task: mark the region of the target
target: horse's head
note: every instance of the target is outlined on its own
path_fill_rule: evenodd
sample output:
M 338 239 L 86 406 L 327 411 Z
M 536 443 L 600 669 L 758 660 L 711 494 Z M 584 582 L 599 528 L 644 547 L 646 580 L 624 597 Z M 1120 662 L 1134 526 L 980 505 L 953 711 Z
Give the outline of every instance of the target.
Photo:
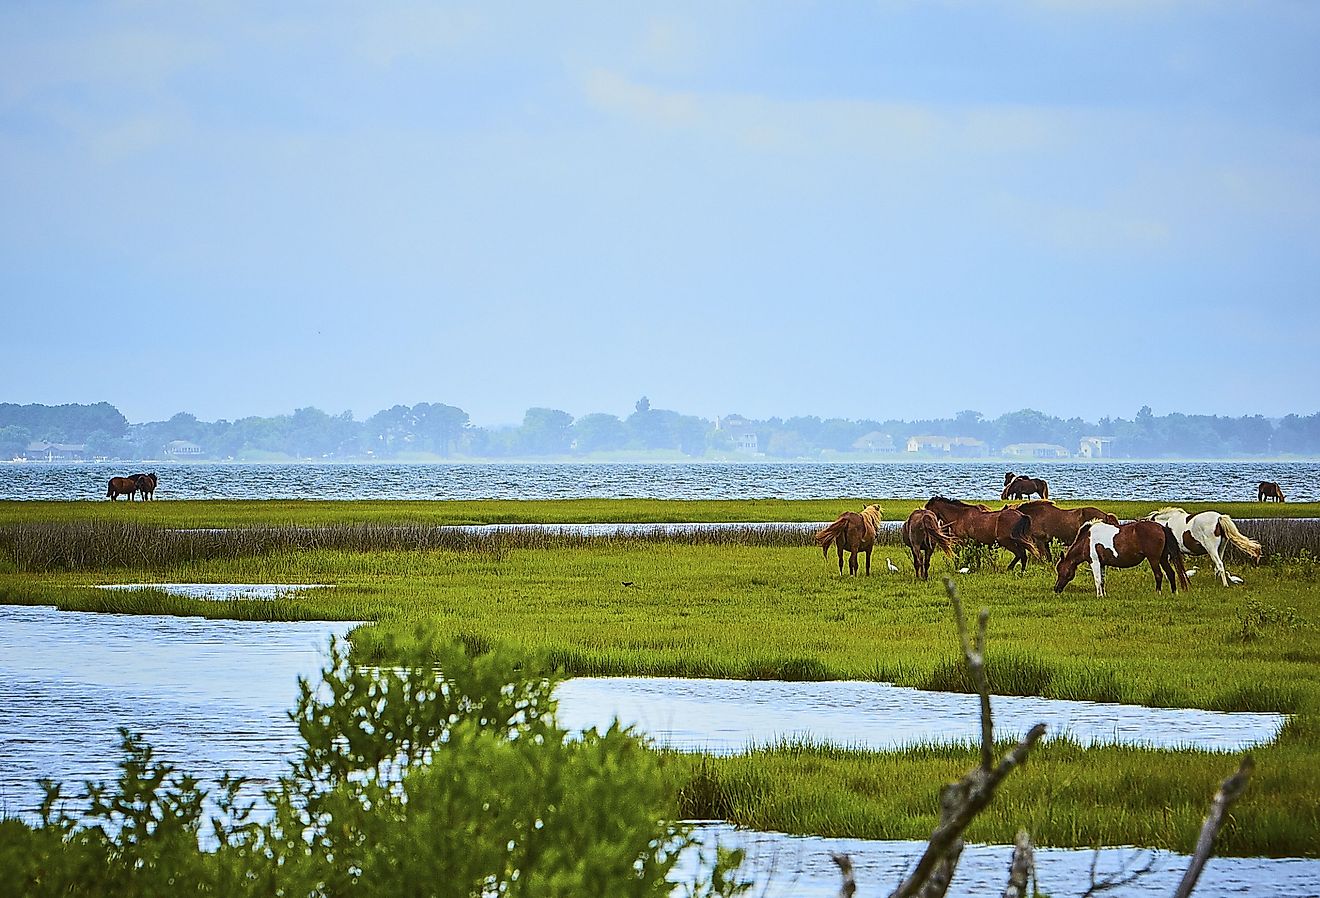
M 1065 587 L 1074 579 L 1077 569 L 1085 557 L 1089 545 L 1090 533 L 1090 523 L 1081 528 L 1075 541 L 1064 553 L 1060 558 L 1056 566 L 1056 582 L 1054 588 L 1056 594 L 1062 593 Z

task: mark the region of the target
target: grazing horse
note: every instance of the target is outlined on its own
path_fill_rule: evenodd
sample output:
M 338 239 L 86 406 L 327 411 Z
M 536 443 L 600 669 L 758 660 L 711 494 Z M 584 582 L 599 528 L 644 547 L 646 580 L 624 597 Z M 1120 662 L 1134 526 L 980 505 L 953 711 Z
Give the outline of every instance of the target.
M 1004 488 L 1001 494 L 1001 500 L 1006 501 L 1012 498 L 1030 498 L 1033 494 L 1039 495 L 1041 499 L 1049 499 L 1048 485 L 1045 480 L 1016 475 L 1012 472 L 1008 472 L 1005 476 Z
M 947 524 L 954 537 L 986 545 L 997 545 L 1010 551 L 1015 556 L 1008 566 L 1010 572 L 1017 563 L 1025 573 L 1028 553 L 1041 557 L 1038 548 L 1031 538 L 1031 521 L 1028 516 L 1011 507 L 992 512 L 985 505 L 973 505 L 941 496 L 934 496 L 924 506 L 935 513 L 941 521 Z
M 1285 497 L 1282 490 L 1277 482 L 1261 481 L 1258 487 L 1258 502 L 1264 502 L 1273 501 L 1281 503 L 1285 501 Z
M 1144 560 L 1149 562 L 1153 571 L 1157 593 L 1161 589 L 1164 574 L 1168 576 L 1172 592 L 1176 594 L 1179 584 L 1185 589 L 1190 588 L 1176 536 L 1169 527 L 1153 521 L 1144 519 L 1116 526 L 1102 521 L 1093 521 L 1083 525 L 1076 539 L 1058 562 L 1055 592 L 1059 594 L 1074 577 L 1078 566 L 1089 561 L 1093 575 L 1097 597 L 1105 597 L 1104 572 L 1105 567 L 1132 568 Z
M 937 548 L 951 558 L 954 542 L 953 534 L 943 526 L 937 515 L 928 509 L 920 508 L 912 512 L 902 526 L 902 541 L 910 548 L 917 578 L 921 580 L 928 579 L 930 560 Z
M 839 570 L 842 576 L 844 551 L 849 552 L 849 571 L 851 576 L 857 576 L 859 565 L 857 556 L 859 551 L 864 552 L 866 557 L 866 576 L 870 574 L 871 559 L 876 533 L 881 522 L 882 511 L 880 505 L 872 504 L 864 507 L 861 513 L 845 512 L 834 522 L 816 533 L 814 540 L 827 558 L 832 543 L 838 552 Z
M 143 501 L 154 500 L 154 491 L 158 482 L 157 475 L 153 472 L 149 473 L 142 473 L 131 475 L 131 479 L 137 482 L 139 491 L 141 492 Z
M 1120 523 L 1116 516 L 1091 506 L 1063 510 L 1049 500 L 1032 500 L 1016 506 L 1018 510 L 1030 518 L 1032 538 L 1047 561 L 1052 561 L 1051 540 L 1057 540 L 1066 547 L 1074 542 L 1083 524 L 1088 521 L 1099 520 L 1116 526 Z
M 1222 585 L 1226 586 L 1242 580 L 1227 572 L 1223 559 L 1223 551 L 1226 540 L 1246 554 L 1256 563 L 1260 561 L 1263 551 L 1261 544 L 1243 535 L 1229 516 L 1213 511 L 1205 511 L 1189 516 L 1182 508 L 1166 507 L 1147 515 L 1146 519 L 1164 524 L 1172 530 L 1183 553 L 1194 555 L 1208 555 Z
M 127 495 L 132 502 L 135 494 L 141 487 L 136 477 L 113 477 L 109 479 L 106 497 L 113 501 L 120 495 Z

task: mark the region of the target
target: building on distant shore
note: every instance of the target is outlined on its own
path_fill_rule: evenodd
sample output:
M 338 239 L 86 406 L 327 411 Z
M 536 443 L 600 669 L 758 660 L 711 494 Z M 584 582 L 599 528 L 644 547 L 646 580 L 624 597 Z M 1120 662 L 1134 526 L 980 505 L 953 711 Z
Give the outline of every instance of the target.
M 1004 446 L 998 452 L 1003 457 L 1030 459 L 1066 458 L 1071 455 L 1068 449 L 1062 445 L 1046 443 L 1017 443 Z
M 738 415 L 730 415 L 722 420 L 717 418 L 715 422 L 716 430 L 722 430 L 728 433 L 734 451 L 744 454 L 760 455 L 758 436 L 751 422 Z
M 1078 456 L 1085 458 L 1103 458 L 1112 456 L 1114 438 L 1102 436 L 1087 436 L 1080 439 Z
M 195 443 L 184 440 L 173 440 L 163 446 L 163 453 L 168 457 L 194 457 L 204 455 L 204 448 Z
M 851 449 L 858 452 L 891 453 L 897 451 L 892 435 L 876 431 L 872 431 L 855 440 L 851 445 Z
M 954 457 L 984 457 L 989 454 L 988 445 L 983 441 L 971 437 L 935 435 L 916 435 L 908 438 L 905 451 L 912 453 L 935 453 L 944 454 Z
M 43 441 L 36 441 L 28 444 L 23 453 L 23 457 L 29 460 L 63 461 L 70 460 L 83 460 L 86 452 L 86 444 L 75 444 L 55 443 Z

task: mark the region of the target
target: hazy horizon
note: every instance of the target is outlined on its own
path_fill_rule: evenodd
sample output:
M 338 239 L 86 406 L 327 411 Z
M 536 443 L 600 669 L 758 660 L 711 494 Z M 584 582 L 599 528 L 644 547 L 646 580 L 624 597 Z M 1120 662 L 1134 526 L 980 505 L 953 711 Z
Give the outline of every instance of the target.
M 189 411 L 204 420 L 283 414 L 308 406 L 365 417 L 390 405 L 441 402 L 464 408 L 478 426 L 516 425 L 530 406 L 627 416 L 638 397 L 685 414 L 914 420 L 975 409 L 990 417 L 1025 408 L 1089 420 L 1137 413 L 1307 415 L 1318 406 L 1320 248 L 1320 5 L 1029 0 L 971 5 L 894 2 L 866 5 L 677 4 L 643 12 L 607 4 L 505 10 L 477 4 L 324 6 L 312 13 L 258 4 L 15 4 L 0 8 L 0 272 L 11 338 L 0 363 L 6 401 L 45 404 L 109 402 L 138 423 Z

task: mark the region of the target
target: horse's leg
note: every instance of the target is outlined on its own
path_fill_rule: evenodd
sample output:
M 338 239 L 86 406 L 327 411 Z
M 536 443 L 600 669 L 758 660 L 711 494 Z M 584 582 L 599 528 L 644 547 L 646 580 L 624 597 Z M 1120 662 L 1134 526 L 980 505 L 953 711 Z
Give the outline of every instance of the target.
M 865 566 L 866 576 L 869 577 L 871 569 L 871 562 L 872 548 L 869 547 L 864 550 L 866 559 Z
M 859 566 L 857 549 L 852 549 L 849 553 L 849 572 L 850 576 L 856 576 L 858 573 Z
M 1097 597 L 1105 597 L 1104 580 L 1104 566 L 1094 561 L 1091 565 L 1096 591 Z
M 1216 574 L 1223 586 L 1230 586 L 1227 572 L 1220 551 L 1223 541 L 1222 539 L 1216 539 L 1213 533 L 1204 541 L 1197 539 L 1206 550 L 1213 564 Z
M 1162 592 L 1162 587 L 1163 575 L 1162 566 L 1168 563 L 1162 557 L 1158 556 L 1146 556 L 1154 573 L 1156 592 Z M 1173 586 L 1173 579 L 1171 575 L 1170 580 Z
M 836 540 L 835 544 L 837 552 L 838 558 L 839 574 L 842 575 L 844 568 L 844 548 L 841 542 Z
M 922 562 L 921 558 L 922 552 L 918 547 L 911 547 L 911 551 L 915 573 L 918 579 L 924 579 L 922 576 Z

